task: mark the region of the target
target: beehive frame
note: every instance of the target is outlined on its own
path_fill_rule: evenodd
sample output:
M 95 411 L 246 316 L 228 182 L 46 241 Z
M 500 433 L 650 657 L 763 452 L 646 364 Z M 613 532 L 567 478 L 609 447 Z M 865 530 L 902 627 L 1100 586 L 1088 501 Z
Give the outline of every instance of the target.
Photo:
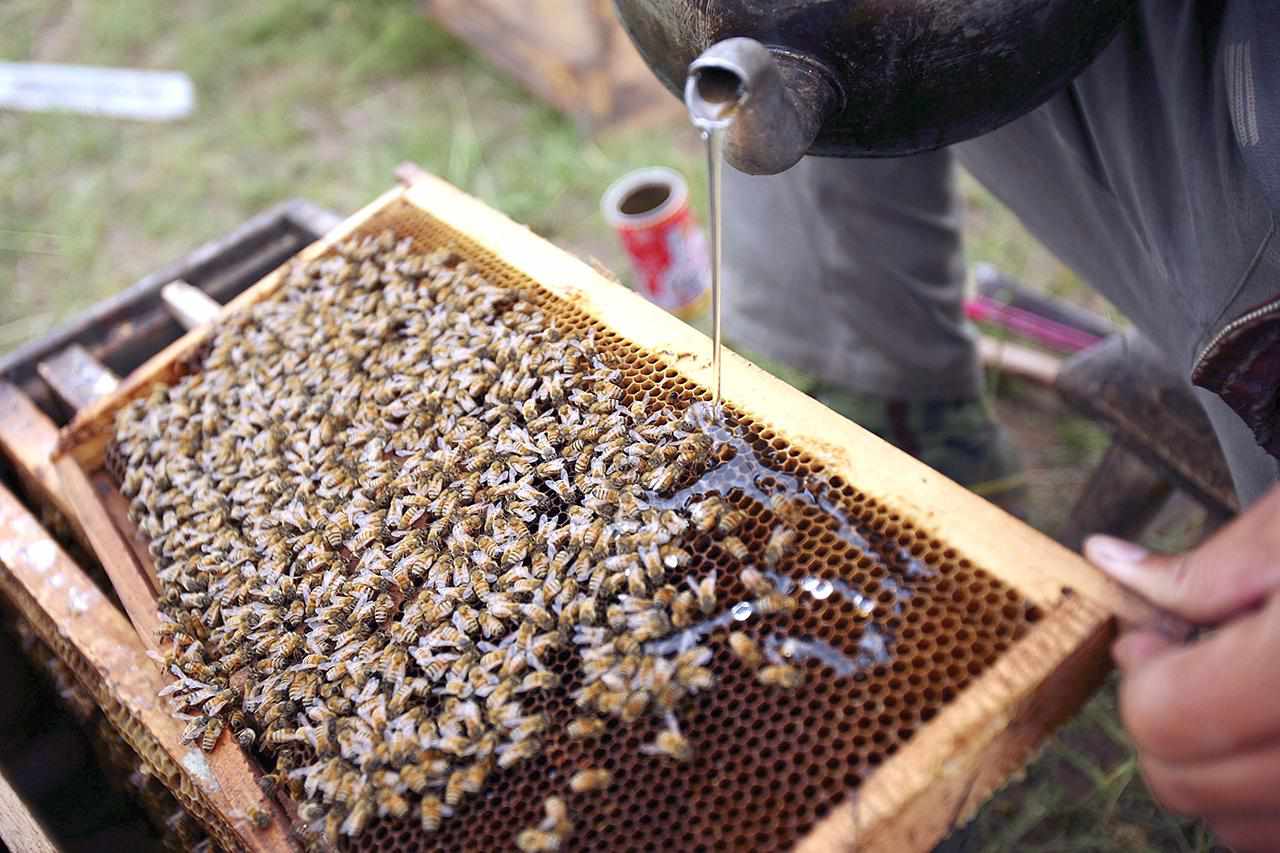
M 1041 618 L 860 784 L 856 793 L 826 815 L 798 845 L 802 850 L 924 850 L 969 815 L 1029 756 L 1043 738 L 1083 702 L 1104 673 L 1111 616 L 1098 602 L 1115 601 L 1113 591 L 1097 572 L 1068 551 L 730 352 L 725 361 L 723 384 L 726 402 L 751 420 L 767 425 L 772 440 L 803 450 L 838 483 L 852 484 L 886 510 L 890 523 L 927 533 L 1017 592 L 1037 608 Z M 653 370 L 705 388 L 709 383 L 709 344 L 701 335 L 508 219 L 439 180 L 425 175 L 408 188 L 389 191 L 302 255 L 320 256 L 338 240 L 381 216 L 409 214 L 430 216 L 644 353 Z M 81 522 L 110 547 L 98 547 L 100 559 L 121 573 L 146 571 L 145 558 L 128 548 L 87 485 L 102 469 L 115 413 L 131 399 L 180 377 L 208 334 L 207 328 L 187 335 L 128 377 L 116 394 L 83 411 L 62 435 L 59 467 L 81 513 Z M 263 300 L 278 289 L 284 277 L 273 273 L 229 305 L 232 310 Z M 121 594 L 140 632 L 155 621 L 144 595 L 130 599 Z

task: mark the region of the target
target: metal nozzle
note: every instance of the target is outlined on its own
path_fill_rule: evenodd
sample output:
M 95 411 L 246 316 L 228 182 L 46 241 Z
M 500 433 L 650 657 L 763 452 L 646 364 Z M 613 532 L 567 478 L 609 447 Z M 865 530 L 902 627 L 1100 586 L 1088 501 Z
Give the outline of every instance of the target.
M 809 149 L 827 117 L 837 108 L 840 98 L 832 76 L 818 62 L 804 55 L 772 51 L 753 39 L 739 37 L 717 42 L 690 65 L 685 87 L 685 102 L 692 121 L 701 128 L 717 126 L 726 128 L 726 159 L 738 169 L 751 174 L 778 174 L 796 163 Z

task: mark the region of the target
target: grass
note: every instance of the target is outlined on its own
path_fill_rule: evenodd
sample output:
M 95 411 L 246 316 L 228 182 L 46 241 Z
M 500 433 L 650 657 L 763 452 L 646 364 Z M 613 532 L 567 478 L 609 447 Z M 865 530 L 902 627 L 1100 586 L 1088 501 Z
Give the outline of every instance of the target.
M 0 114 L 0 294 L 0 349 L 11 348 L 273 203 L 298 194 L 345 214 L 390 185 L 392 168 L 401 160 L 413 159 L 551 238 L 621 268 L 622 257 L 596 211 L 599 194 L 607 183 L 630 168 L 659 162 L 693 175 L 699 162 L 687 127 L 593 141 L 581 139 L 572 122 L 533 101 L 400 0 L 336 3 L 325 0 L 285 0 L 271 3 L 128 0 L 106 4 L 11 0 L 0 8 L 0 58 L 180 68 L 193 76 L 198 92 L 198 112 L 184 122 L 151 125 L 68 115 Z
M 191 74 L 198 90 L 198 111 L 184 122 L 138 124 L 67 115 L 0 114 L 0 351 L 16 346 L 277 201 L 300 195 L 342 213 L 352 211 L 390 185 L 393 166 L 413 159 L 562 245 L 625 273 L 625 259 L 596 208 L 606 184 L 632 167 L 661 163 L 690 176 L 695 208 L 705 211 L 701 159 L 692 131 L 682 123 L 592 140 L 582 138 L 572 122 L 539 104 L 422 16 L 412 0 L 112 0 L 6 0 L 0 7 L 0 59 L 177 68 Z M 1165 849 L 1202 852 L 1212 845 L 1200 829 L 1165 816 L 1146 798 L 1129 748 L 1116 721 L 1113 693 L 1102 693 L 1029 769 L 1025 779 L 994 799 L 977 819 L 972 849 L 1059 851 Z M 1025 450 L 1041 523 L 1051 525 L 1106 445 L 1099 430 L 1025 394 L 1015 382 L 997 386 L 999 410 Z M 1014 218 L 970 179 L 964 178 L 969 260 L 987 260 L 1032 286 L 1101 311 L 1109 310 L 1018 226 Z
M 990 801 L 974 821 L 972 850 L 993 853 L 1016 850 L 1028 853 L 1074 853 L 1078 851 L 1174 851 L 1200 853 L 1217 850 L 1211 835 L 1196 822 L 1170 815 L 1153 803 L 1144 785 L 1125 732 L 1118 723 L 1114 678 L 1044 749 L 1039 759 L 1030 765 L 1023 776 Z

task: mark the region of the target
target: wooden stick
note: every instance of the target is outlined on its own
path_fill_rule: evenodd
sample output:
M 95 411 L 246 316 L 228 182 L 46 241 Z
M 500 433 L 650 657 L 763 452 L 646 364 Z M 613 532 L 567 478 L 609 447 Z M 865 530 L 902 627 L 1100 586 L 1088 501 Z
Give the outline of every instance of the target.
M 155 647 L 159 624 L 154 592 L 159 588 L 158 581 L 138 563 L 123 536 L 105 510 L 98 495 L 86 474 L 73 459 L 65 457 L 54 463 L 62 491 L 78 519 L 92 548 L 104 567 L 118 596 L 137 632 L 148 647 Z
M 66 517 L 75 527 L 78 521 L 70 504 L 66 501 L 51 461 L 51 456 L 58 443 L 58 429 L 50 419 L 31 402 L 30 398 L 17 387 L 7 382 L 0 381 L 0 451 L 14 467 L 25 489 L 39 502 L 51 506 Z
M 161 298 L 172 315 L 188 331 L 215 321 L 223 307 L 203 291 L 182 280 L 178 280 L 165 285 L 161 290 Z
M 58 398 L 74 413 L 94 400 L 110 395 L 119 386 L 119 378 L 95 358 L 80 344 L 72 344 L 50 358 L 40 361 L 37 365 L 37 372 Z
M 1061 359 L 1051 355 L 1011 342 L 998 340 L 982 334 L 978 340 L 979 356 L 983 365 L 1051 387 L 1053 386 L 1061 369 Z
M 0 836 L 8 850 L 35 853 L 56 853 L 60 849 L 51 840 L 39 822 L 27 807 L 4 774 L 0 772 Z

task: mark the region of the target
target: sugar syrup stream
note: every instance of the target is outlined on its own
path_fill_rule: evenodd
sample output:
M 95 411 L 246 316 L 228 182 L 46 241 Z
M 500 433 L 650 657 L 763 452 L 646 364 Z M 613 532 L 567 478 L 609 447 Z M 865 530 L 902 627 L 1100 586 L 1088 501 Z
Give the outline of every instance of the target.
M 707 158 L 712 306 L 712 339 L 713 404 L 718 410 L 721 399 L 722 331 L 721 323 L 722 295 L 722 236 L 723 224 L 722 181 L 725 133 L 733 121 L 738 108 L 749 96 L 743 80 L 731 73 L 712 73 L 710 69 L 691 73 L 685 92 L 685 101 L 691 121 L 704 140 Z

